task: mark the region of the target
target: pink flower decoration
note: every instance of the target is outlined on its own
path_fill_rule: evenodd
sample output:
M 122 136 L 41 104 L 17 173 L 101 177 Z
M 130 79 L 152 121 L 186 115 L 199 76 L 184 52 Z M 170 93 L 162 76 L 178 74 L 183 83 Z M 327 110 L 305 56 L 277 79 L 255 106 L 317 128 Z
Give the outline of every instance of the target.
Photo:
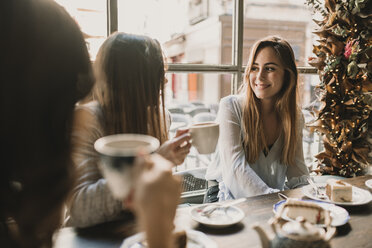
M 344 55 L 346 59 L 350 59 L 349 58 L 352 53 L 352 46 L 354 42 L 355 41 L 349 41 L 346 45 L 344 51 L 345 49 Z
M 350 59 L 349 58 L 353 53 L 358 52 L 358 49 L 359 41 L 353 40 L 351 41 L 349 41 L 346 45 L 344 51 L 345 49 L 344 55 L 346 59 Z
M 308 62 L 312 61 L 313 60 L 317 58 L 315 57 L 308 57 Z

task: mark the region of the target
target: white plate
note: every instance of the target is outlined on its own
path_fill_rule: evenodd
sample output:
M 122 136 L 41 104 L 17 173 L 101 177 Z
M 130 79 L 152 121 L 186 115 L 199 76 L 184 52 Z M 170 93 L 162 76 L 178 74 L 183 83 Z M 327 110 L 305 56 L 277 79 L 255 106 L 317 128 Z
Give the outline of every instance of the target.
M 351 206 L 368 204 L 372 199 L 372 197 L 369 191 L 353 186 L 352 187 L 352 201 L 350 202 L 337 202 L 329 200 L 329 198 L 324 199 L 320 199 L 320 198 L 316 196 L 315 190 L 313 189 L 311 185 L 307 185 L 301 188 L 304 195 L 312 199 L 330 203 L 346 206 Z M 319 188 L 325 190 L 326 183 L 316 183 Z
M 348 211 L 343 208 L 335 205 L 331 203 L 328 203 L 315 200 L 302 200 L 298 199 L 301 201 L 304 201 L 316 203 L 324 209 L 330 211 L 331 219 L 332 217 L 331 226 L 340 226 L 345 224 L 349 221 L 350 217 Z M 278 202 L 273 206 L 273 212 L 276 214 L 283 206 L 283 205 L 286 201 L 287 200 L 283 200 Z M 281 216 L 281 218 L 288 221 L 295 221 L 286 215 Z M 317 225 L 323 227 L 326 225 L 322 224 Z
M 217 248 L 217 244 L 207 236 L 203 233 L 199 231 L 188 229 L 190 230 L 186 230 L 187 236 L 187 248 Z M 144 233 L 138 233 L 125 239 L 120 248 L 147 248 L 148 246 L 144 243 L 145 237 Z
M 202 206 L 197 206 L 191 209 L 190 212 L 192 219 L 204 225 L 216 228 L 221 228 L 233 225 L 240 222 L 245 216 L 244 212 L 239 208 L 234 206 L 230 206 L 215 210 L 212 214 L 208 216 L 204 216 L 201 214 L 203 209 L 209 205 L 200 205 Z
M 372 189 L 372 179 L 368 179 L 370 180 L 365 181 L 365 185 L 369 188 Z

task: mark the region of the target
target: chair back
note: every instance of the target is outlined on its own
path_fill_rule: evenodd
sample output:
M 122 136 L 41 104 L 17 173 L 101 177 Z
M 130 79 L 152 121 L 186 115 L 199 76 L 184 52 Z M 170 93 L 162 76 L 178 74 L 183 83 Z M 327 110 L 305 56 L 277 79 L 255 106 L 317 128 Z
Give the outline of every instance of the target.
M 193 119 L 193 123 L 207 122 L 211 122 L 215 121 L 216 117 L 216 114 L 207 112 L 202 112 L 197 114 L 191 119 Z
M 172 107 L 174 108 L 168 108 L 168 111 L 171 113 L 184 114 L 184 110 L 182 108 L 176 107 Z
M 196 114 L 206 112 L 210 112 L 210 109 L 205 107 L 197 107 L 193 108 L 190 112 L 187 113 L 192 117 L 194 117 Z

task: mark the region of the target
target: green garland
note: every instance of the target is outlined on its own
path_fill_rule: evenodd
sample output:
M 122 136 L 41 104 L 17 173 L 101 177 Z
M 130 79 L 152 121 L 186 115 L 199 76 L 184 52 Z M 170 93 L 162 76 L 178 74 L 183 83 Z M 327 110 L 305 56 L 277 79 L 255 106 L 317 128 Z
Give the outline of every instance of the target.
M 316 120 L 309 124 L 309 127 L 322 135 L 324 143 L 324 151 L 316 155 L 318 162 L 317 172 L 324 174 L 338 175 L 348 177 L 358 176 L 363 174 L 371 161 L 368 155 L 371 150 L 371 144 L 367 139 L 371 136 L 372 118 L 371 114 L 372 108 L 372 0 L 325 0 L 323 4 L 318 0 L 307 0 L 306 4 L 312 8 L 314 12 L 319 12 L 324 19 L 320 21 L 313 21 L 318 25 L 318 29 L 314 32 L 319 37 L 318 44 L 313 46 L 313 53 L 317 56 L 309 58 L 309 64 L 318 68 L 320 79 L 318 87 L 321 93 L 319 100 L 323 105 L 315 112 Z

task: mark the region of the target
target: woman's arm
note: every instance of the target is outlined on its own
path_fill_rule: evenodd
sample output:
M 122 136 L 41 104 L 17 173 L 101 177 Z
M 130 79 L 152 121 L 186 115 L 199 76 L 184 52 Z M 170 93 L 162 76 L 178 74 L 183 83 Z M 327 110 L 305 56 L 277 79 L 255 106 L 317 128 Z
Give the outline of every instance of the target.
M 163 143 L 159 149 L 157 153 L 161 155 L 165 158 L 172 162 L 173 164 L 178 165 L 182 164 L 190 151 L 191 146 L 190 139 L 191 141 L 191 136 L 188 129 L 184 129 L 186 130 L 177 130 L 176 136 L 173 138 Z
M 221 100 L 218 117 L 218 121 L 220 125 L 219 150 L 221 162 L 222 174 L 222 179 L 234 198 L 238 198 L 270 193 L 278 191 L 267 186 L 267 185 L 255 172 L 250 166 L 246 160 L 241 137 L 241 119 L 242 111 L 236 96 L 229 96 Z
M 190 151 L 191 145 L 190 141 L 191 137 L 188 129 L 178 129 L 175 136 L 171 139 L 167 141 L 162 144 L 157 152 L 159 154 L 165 158 L 170 161 L 175 165 L 179 165 L 183 163 L 186 157 Z M 171 124 L 171 113 L 167 109 L 163 109 L 165 110 L 165 117 L 166 129 L 168 133 Z
M 140 164 L 143 168 L 143 171 L 138 180 L 137 179 L 136 189 L 134 193 L 134 205 L 137 214 L 140 227 L 145 231 L 148 243 L 150 248 L 170 248 L 174 247 L 172 232 L 174 228 L 174 219 L 181 192 L 180 182 L 180 178 L 172 175 L 172 163 L 171 163 L 158 155 L 153 155 L 150 157 L 139 157 L 137 161 L 138 168 Z
M 302 115 L 302 113 L 300 113 L 300 118 L 299 125 L 297 130 L 299 135 L 296 144 L 296 148 L 295 165 L 289 166 L 288 165 L 287 174 L 287 180 L 285 187 L 288 188 L 295 188 L 304 185 L 308 184 L 307 181 L 307 177 L 309 176 L 309 172 L 304 160 L 303 147 L 303 134 L 304 119 Z
M 72 153 L 72 158 L 76 171 L 76 185 L 73 190 L 72 195 L 67 204 L 68 212 L 68 218 L 65 225 L 77 227 L 86 227 L 117 219 L 123 214 L 121 202 L 114 199 L 106 184 L 106 180 L 102 176 L 98 166 L 99 157 L 93 146 L 95 141 L 102 136 L 99 123 L 96 116 L 87 108 L 80 108 L 75 111 L 75 115 L 73 128 L 72 139 L 73 148 Z

